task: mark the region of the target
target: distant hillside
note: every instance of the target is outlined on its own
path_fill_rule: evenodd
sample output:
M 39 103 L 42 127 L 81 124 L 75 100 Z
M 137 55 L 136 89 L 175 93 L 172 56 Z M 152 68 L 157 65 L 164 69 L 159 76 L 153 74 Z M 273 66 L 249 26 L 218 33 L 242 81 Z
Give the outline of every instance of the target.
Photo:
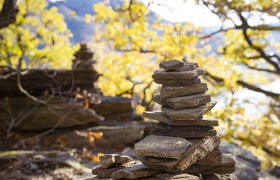
M 101 1 L 102 0 L 66 0 L 68 1 L 58 2 L 49 2 L 49 7 L 53 7 L 54 6 L 58 8 L 59 12 L 63 14 L 65 18 L 65 22 L 66 22 L 68 27 L 71 31 L 73 34 L 72 43 L 86 42 L 90 41 L 93 36 L 94 32 L 94 23 L 87 24 L 84 20 L 84 15 L 86 14 L 90 14 L 94 15 L 95 12 L 93 10 L 93 5 Z M 78 13 L 76 16 L 71 15 L 71 11 L 72 12 L 75 11 Z

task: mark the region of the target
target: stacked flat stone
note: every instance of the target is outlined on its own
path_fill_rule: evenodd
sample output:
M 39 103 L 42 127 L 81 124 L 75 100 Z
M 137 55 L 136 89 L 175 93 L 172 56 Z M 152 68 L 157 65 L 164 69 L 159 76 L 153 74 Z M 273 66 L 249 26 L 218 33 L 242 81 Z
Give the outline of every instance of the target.
M 223 154 L 219 148 L 220 138 L 213 126 L 218 126 L 218 120 L 203 115 L 214 107 L 216 103 L 206 92 L 208 89 L 206 84 L 201 82 L 199 76 L 204 74 L 205 71 L 199 67 L 196 63 L 187 62 L 183 62 L 175 60 L 161 62 L 160 66 L 162 69 L 155 71 L 152 77 L 157 84 L 162 84 L 160 94 L 154 95 L 153 100 L 157 103 L 161 105 L 161 111 L 157 112 L 145 112 L 143 117 L 160 121 L 151 130 L 151 134 L 136 144 L 134 150 L 136 155 L 143 164 L 153 169 L 170 172 L 181 173 L 188 173 L 203 176 L 214 174 L 229 174 L 235 172 L 235 161 L 229 156 Z
M 148 167 L 143 164 L 138 160 L 133 160 L 130 156 L 115 154 L 105 154 L 99 158 L 100 161 L 100 165 L 96 166 L 92 171 L 92 175 L 97 175 L 96 180 L 101 179 L 143 179 L 146 177 L 148 177 L 156 175 L 161 172 L 158 170 L 152 169 Z

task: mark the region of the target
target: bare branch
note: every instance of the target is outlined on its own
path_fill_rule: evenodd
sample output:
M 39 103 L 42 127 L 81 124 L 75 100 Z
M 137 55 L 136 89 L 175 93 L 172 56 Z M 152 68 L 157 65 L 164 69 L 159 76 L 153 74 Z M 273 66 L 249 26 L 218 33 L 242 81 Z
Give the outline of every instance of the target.
M 273 98 L 279 98 L 280 96 L 280 94 L 271 92 L 255 86 L 241 80 L 239 80 L 238 79 L 237 84 L 241 85 L 241 86 L 251 90 L 254 91 L 262 93 Z
M 221 83 L 220 84 L 224 83 L 224 79 L 219 77 L 215 76 L 212 74 L 208 72 L 207 71 L 204 75 L 207 77 L 208 77 L 213 80 L 217 83 Z
M 120 52 L 131 52 L 136 51 L 142 53 L 155 53 L 157 52 L 153 50 L 149 50 L 141 48 L 139 49 L 114 49 Z
M 270 64 L 274 67 L 277 73 L 280 74 L 280 68 L 278 64 L 279 63 L 274 62 L 271 58 L 272 57 L 268 56 L 262 48 L 258 46 L 254 45 L 253 41 L 251 40 L 249 36 L 247 31 L 248 23 L 246 19 L 245 19 L 241 13 L 238 14 L 238 15 L 242 23 L 242 30 L 243 36 L 249 46 L 254 49 L 258 52 L 259 52 L 260 56 Z
M 236 83 L 243 87 L 244 87 L 253 91 L 262 93 L 272 98 L 277 99 L 280 97 L 280 94 L 271 92 L 263 89 L 254 85 L 252 85 L 248 83 L 241 80 L 238 80 Z M 224 84 L 224 79 L 216 76 L 208 72 L 207 73 L 206 71 L 205 76 L 213 80 L 217 83 L 222 84 Z
M 254 26 L 250 26 L 248 25 L 247 29 L 257 30 L 264 31 L 280 31 L 280 26 L 263 25 Z M 238 26 L 236 26 L 235 29 L 243 29 L 242 25 Z
M 277 72 L 269 69 L 254 67 L 255 66 L 250 66 L 250 65 L 244 62 L 241 63 L 250 69 L 260 71 L 272 73 L 274 73 L 278 75 L 279 75 Z
M 235 29 L 235 27 L 228 28 L 224 29 L 222 25 L 220 29 L 209 34 L 201 37 L 198 39 L 206 39 L 218 34 L 222 32 L 226 32 L 230 30 Z

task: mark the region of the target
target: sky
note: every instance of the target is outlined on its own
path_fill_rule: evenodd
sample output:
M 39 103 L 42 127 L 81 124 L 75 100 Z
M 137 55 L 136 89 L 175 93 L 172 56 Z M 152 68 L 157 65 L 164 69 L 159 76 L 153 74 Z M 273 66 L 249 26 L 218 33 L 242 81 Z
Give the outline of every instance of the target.
M 149 5 L 150 10 L 151 10 L 160 16 L 164 19 L 171 22 L 190 22 L 198 26 L 204 27 L 207 26 L 213 26 L 218 25 L 221 23 L 218 17 L 212 13 L 204 6 L 200 5 L 196 5 L 194 1 L 192 0 L 141 0 L 144 4 Z M 111 2 L 116 3 L 121 3 L 125 0 L 111 0 Z M 55 3 L 53 2 L 64 1 L 62 0 L 49 0 L 49 1 Z M 68 0 L 63 0 L 66 1 Z
M 160 16 L 164 19 L 173 22 L 189 22 L 195 25 L 200 27 L 221 26 L 222 24 L 218 16 L 208 10 L 207 6 L 197 4 L 194 0 L 141 0 L 147 5 L 149 5 L 150 10 L 151 10 Z M 275 17 L 270 16 L 266 14 L 254 12 L 250 14 L 246 13 L 243 14 L 245 17 L 250 15 L 249 23 L 250 25 L 269 24 L 279 23 L 279 19 Z M 228 12 L 228 15 L 233 18 L 233 19 L 237 25 L 240 19 L 232 12 Z M 226 21 L 224 26 L 232 26 L 232 23 L 230 21 Z M 120 0 L 112 0 L 115 1 L 122 1 Z
M 203 5 L 199 5 L 193 0 L 139 0 L 148 6 L 150 10 L 154 12 L 164 19 L 171 22 L 188 22 L 192 23 L 197 26 L 204 27 L 214 26 L 218 26 L 222 23 L 216 15 L 209 11 L 207 7 Z M 267 14 L 254 13 L 251 17 L 249 21 L 249 25 L 257 25 L 264 22 L 270 24 L 275 23 L 279 23 L 279 19 L 265 15 Z M 123 4 L 123 2 L 129 0 L 108 0 L 113 4 Z M 65 2 L 69 2 L 69 0 L 48 0 L 53 3 L 61 1 Z M 88 0 L 88 4 L 93 4 L 101 0 Z M 231 26 L 232 23 L 226 22 L 225 26 Z M 235 15 L 231 13 L 233 18 L 238 22 L 238 18 L 234 17 Z M 81 2 L 85 2 L 87 0 L 81 0 Z
M 148 0 L 141 0 L 147 5 L 149 4 L 150 11 L 151 10 L 162 17 L 162 18 L 171 22 L 189 22 L 201 27 L 214 26 L 221 24 L 221 22 L 217 16 L 209 11 L 205 6 L 194 4 L 196 3 L 192 0 L 152 0 L 154 1 Z

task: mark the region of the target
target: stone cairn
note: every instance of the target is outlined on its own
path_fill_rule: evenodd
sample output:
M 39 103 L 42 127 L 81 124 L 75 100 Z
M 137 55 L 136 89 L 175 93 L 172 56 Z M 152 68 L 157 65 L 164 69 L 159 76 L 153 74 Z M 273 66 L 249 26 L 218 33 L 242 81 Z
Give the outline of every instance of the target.
M 160 121 L 151 128 L 151 134 L 146 137 L 135 145 L 134 151 L 138 159 L 137 161 L 130 161 L 114 167 L 117 171 L 104 166 L 104 160 L 101 160 L 101 167 L 96 168 L 92 174 L 99 174 L 99 177 L 108 178 L 119 179 L 123 178 L 128 179 L 182 179 L 190 180 L 203 179 L 237 179 L 235 175 L 231 174 L 235 171 L 235 160 L 229 155 L 224 155 L 219 147 L 220 141 L 220 137 L 214 127 L 219 125 L 217 120 L 203 115 L 214 107 L 216 102 L 211 99 L 210 95 L 206 94 L 207 89 L 207 84 L 201 82 L 199 76 L 204 74 L 204 70 L 198 67 L 197 63 L 183 62 L 175 60 L 171 60 L 160 63 L 161 69 L 154 72 L 153 76 L 154 82 L 162 85 L 159 95 L 154 95 L 152 100 L 161 105 L 161 111 L 157 112 L 145 112 L 143 117 Z M 112 155 L 103 156 L 104 159 L 112 159 Z
M 219 148 L 220 138 L 213 126 L 218 126 L 218 120 L 209 117 L 203 116 L 215 106 L 216 102 L 211 99 L 210 95 L 206 94 L 207 89 L 207 84 L 201 82 L 199 76 L 204 74 L 204 70 L 199 68 L 197 64 L 188 62 L 184 63 L 176 60 L 162 62 L 160 65 L 161 69 L 155 72 L 152 76 L 155 82 L 162 85 L 159 95 L 155 95 L 152 100 L 161 105 L 161 112 L 145 112 L 143 117 L 160 121 L 152 129 L 151 134 L 135 145 L 135 152 L 142 163 L 152 168 L 170 172 L 184 172 L 192 174 L 226 174 L 235 172 L 235 162 L 231 157 L 223 155 Z

